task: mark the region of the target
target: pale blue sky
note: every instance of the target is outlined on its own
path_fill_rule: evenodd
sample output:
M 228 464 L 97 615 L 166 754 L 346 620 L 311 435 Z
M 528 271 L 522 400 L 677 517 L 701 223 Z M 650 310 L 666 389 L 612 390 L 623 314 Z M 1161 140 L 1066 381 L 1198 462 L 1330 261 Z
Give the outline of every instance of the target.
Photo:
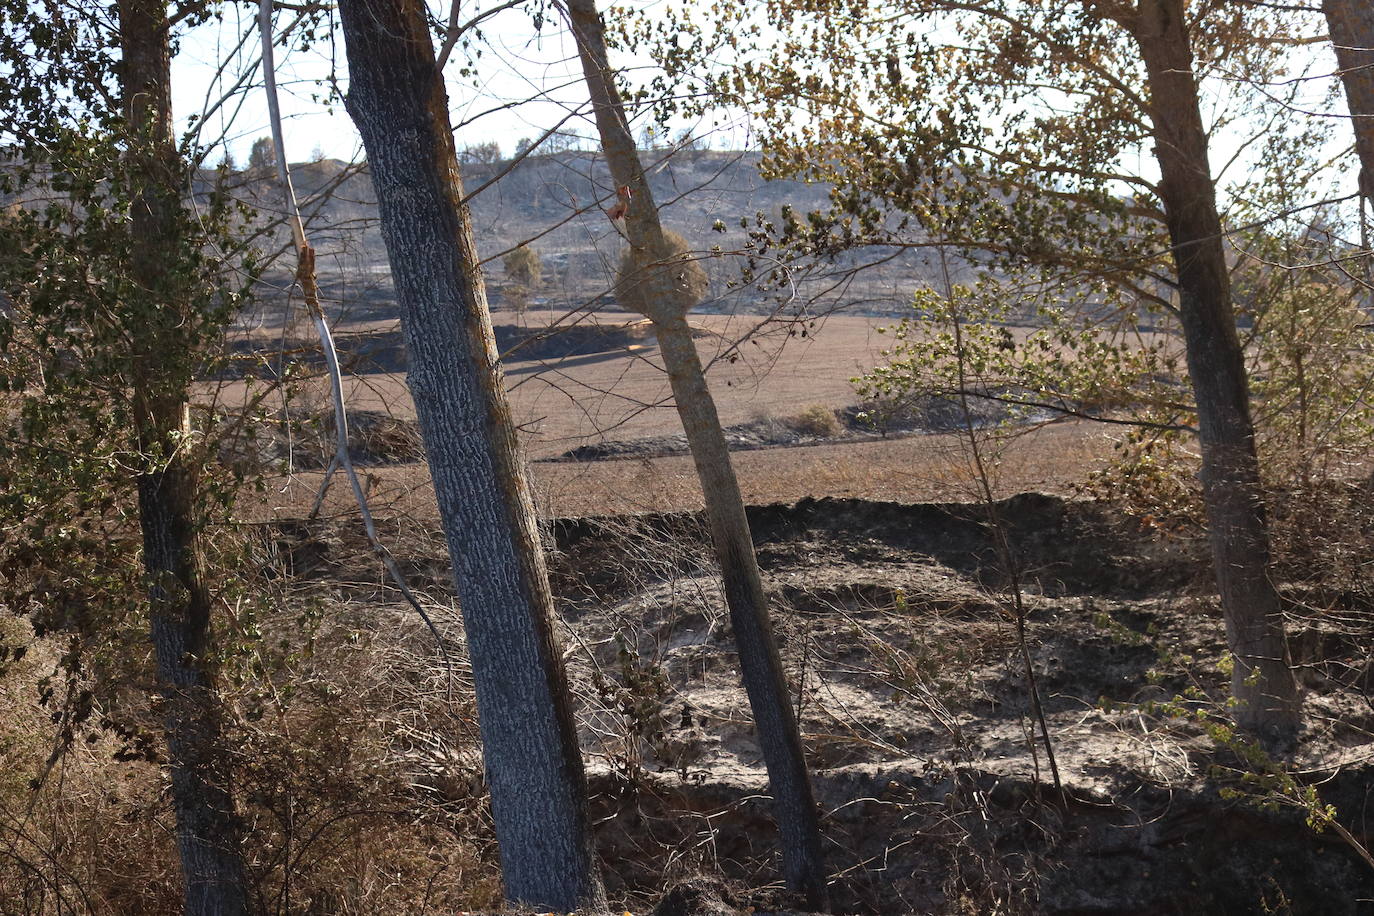
M 517 8 L 494 15 L 484 33 L 483 53 L 475 64 L 475 74 L 465 79 L 458 74 L 464 63 L 456 49 L 448 64 L 449 97 L 459 147 L 496 140 L 508 156 L 521 137 L 536 137 L 571 112 L 585 105 L 586 96 L 571 40 L 558 19 L 547 20 L 541 33 L 536 33 L 528 14 Z M 211 105 L 203 127 L 202 142 L 219 146 L 220 137 L 238 162 L 243 163 L 254 138 L 268 134 L 266 107 L 256 68 L 260 57 L 255 10 L 225 4 L 223 21 L 211 21 L 186 37 L 174 62 L 175 105 L 181 128 Z M 361 157 L 359 138 L 338 100 L 328 101 L 330 74 L 346 89 L 346 65 L 342 45 L 324 41 L 305 51 L 276 48 L 277 66 L 287 150 L 292 162 L 307 159 L 317 149 L 329 157 L 350 160 Z M 595 132 L 591 121 L 579 116 L 566 125 L 586 136 Z M 496 5 L 492 0 L 463 5 L 463 19 Z M 293 21 L 294 13 L 280 10 L 276 19 L 278 30 Z M 431 3 L 435 15 L 447 18 L 449 7 Z M 617 66 L 644 66 L 644 61 L 616 60 Z M 538 99 L 507 108 L 510 103 Z M 215 103 L 232 92 L 228 102 Z
M 528 13 L 518 8 L 501 12 L 484 24 L 482 52 L 470 77 L 459 76 L 464 62 L 456 50 L 448 65 L 449 95 L 459 148 L 495 140 L 508 156 L 520 138 L 537 136 L 572 111 L 583 111 L 565 126 L 587 137 L 594 133 L 594 126 L 585 115 L 585 94 L 573 43 L 552 9 L 541 33 L 536 33 Z M 228 148 L 241 165 L 254 139 L 268 134 L 266 108 L 257 68 L 259 53 L 256 8 L 222 4 L 224 19 L 207 23 L 185 39 L 174 62 L 175 106 L 182 126 L 209 106 L 201 142 Z M 277 48 L 277 65 L 288 157 L 293 161 L 307 160 L 317 151 L 335 159 L 356 160 L 362 156 L 357 133 L 338 99 L 329 99 L 331 73 L 346 87 L 346 66 L 341 39 L 337 44 L 326 39 L 305 51 Z M 1331 73 L 1335 62 L 1322 44 L 1295 51 L 1311 62 L 1313 74 Z M 746 125 L 713 135 L 714 146 L 744 148 L 748 142 Z M 1237 144 L 1223 136 L 1213 143 L 1212 159 L 1215 170 L 1229 159 Z M 501 0 L 479 0 L 463 5 L 460 19 L 466 20 Z M 1317 109 L 1332 80 L 1315 80 L 1306 94 Z M 1149 150 L 1143 148 L 1130 164 L 1148 175 L 1155 167 Z M 650 61 L 614 58 L 615 65 L 648 71 Z M 1337 128 L 1332 155 L 1349 142 L 1349 127 Z M 284 10 L 277 13 L 278 30 L 292 22 L 296 14 Z M 449 6 L 430 0 L 433 15 L 446 20 Z M 637 0 L 628 5 L 651 9 L 664 0 Z M 211 153 L 212 164 L 222 154 Z

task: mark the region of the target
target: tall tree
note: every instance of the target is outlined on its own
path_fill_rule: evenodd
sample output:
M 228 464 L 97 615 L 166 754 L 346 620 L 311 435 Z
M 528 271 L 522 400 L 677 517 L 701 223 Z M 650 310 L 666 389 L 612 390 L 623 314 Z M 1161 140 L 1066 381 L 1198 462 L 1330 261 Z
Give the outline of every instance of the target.
M 553 625 L 553 607 L 531 496 L 504 392 L 496 347 L 461 182 L 444 87 L 431 40 L 425 6 L 417 0 L 345 0 L 339 6 L 351 79 L 345 103 L 362 137 L 377 198 L 408 351 L 408 381 L 420 421 L 440 513 L 454 567 L 475 682 L 483 747 L 506 893 L 511 901 L 562 912 L 605 905 L 590 843 L 585 805 L 585 778 L 562 659 Z
M 705 291 L 703 271 L 692 262 L 681 241 L 665 231 L 632 136 L 607 55 L 603 23 L 593 0 L 567 0 L 568 12 L 613 183 L 620 189 L 621 209 L 612 214 L 624 219 L 629 247 L 617 283 L 618 301 L 651 319 L 703 492 L 744 679 L 769 777 L 781 839 L 784 875 L 788 886 L 803 893 L 813 909 L 827 906 L 826 873 L 817 809 L 795 715 L 791 707 L 743 500 L 726 442 L 686 316 Z
M 21 406 L 2 453 L 6 459 L 33 457 L 68 493 L 44 492 L 45 482 L 7 467 L 5 477 L 32 487 L 35 516 L 31 530 L 37 540 L 47 536 L 54 511 L 79 530 L 135 491 L 154 657 L 188 914 L 245 914 L 249 896 L 213 667 L 210 578 L 204 560 L 203 533 L 210 499 L 202 477 L 204 440 L 189 418 L 191 378 L 237 302 L 206 242 L 220 218 L 213 206 L 191 218 L 182 203 L 189 167 L 172 133 L 170 50 L 172 24 L 165 3 L 119 0 L 113 20 L 94 17 L 78 5 L 5 3 L 0 51 L 7 73 L 0 99 L 0 133 L 12 147 L 0 185 L 45 203 L 21 209 L 4 227 L 0 273 L 26 326 L 29 378 L 6 380 Z M 89 608 L 68 625 L 92 641 L 111 637 L 102 614 Z M 122 608 L 131 600 L 95 580 L 85 583 L 93 604 Z M 14 342 L 13 327 L 0 335 L 0 346 Z
M 1374 206 L 1374 6 L 1360 0 L 1323 0 L 1322 7 L 1336 55 L 1354 129 L 1356 150 L 1361 164 L 1360 189 L 1367 201 Z
M 235 914 L 248 912 L 247 880 L 240 848 L 241 828 L 234 809 L 229 761 L 224 747 L 222 713 L 215 694 L 210 664 L 211 598 L 201 541 L 204 501 L 198 465 L 203 456 L 189 416 L 190 379 L 209 324 L 194 270 L 177 269 L 194 262 L 197 242 L 187 237 L 181 198 L 186 166 L 172 134 L 170 22 L 165 4 L 124 0 L 117 4 L 120 58 L 118 83 L 124 134 L 121 176 L 129 207 L 127 266 L 128 294 L 137 332 L 131 335 L 128 371 L 133 430 L 143 468 L 137 476 L 138 515 L 143 537 L 143 564 L 148 581 L 149 614 L 159 684 L 188 914 Z
M 134 338 L 131 369 L 133 412 L 139 447 L 149 464 L 137 480 L 145 566 L 149 580 L 152 634 L 162 690 L 177 832 L 187 890 L 187 914 L 246 914 L 249 900 L 240 846 L 241 829 L 234 810 L 220 714 L 208 669 L 211 605 L 200 538 L 198 460 L 188 403 L 191 363 L 167 358 L 193 344 L 186 331 L 200 323 L 187 313 L 200 299 L 185 288 L 182 275 L 165 270 L 170 255 L 186 245 L 180 212 L 184 167 L 172 130 L 170 31 L 166 5 L 158 0 L 120 0 L 118 6 L 121 53 L 120 86 L 128 139 L 125 176 L 130 190 L 130 276 L 138 296 L 147 296 L 146 324 Z
M 762 64 L 747 62 L 719 82 L 737 98 L 744 96 L 771 125 L 770 167 L 776 172 L 835 182 L 832 211 L 802 220 L 786 211 L 779 227 L 761 227 L 763 242 L 824 255 L 872 244 L 895 248 L 939 245 L 975 253 L 977 264 L 1009 271 L 1051 274 L 1070 284 L 1110 283 L 1161 315 L 1172 315 L 1182 328 L 1201 441 L 1203 496 L 1234 668 L 1232 682 L 1240 723 L 1262 733 L 1289 734 L 1298 724 L 1298 691 L 1287 660 L 1279 597 L 1269 574 L 1269 542 L 1243 358 L 1231 296 L 1223 232 L 1207 145 L 1212 128 L 1254 120 L 1279 133 L 1288 111 L 1265 112 L 1263 94 L 1247 93 L 1247 76 L 1264 82 L 1295 38 L 1295 15 L 1244 5 L 1191 5 L 1182 0 L 1097 0 L 1060 9 L 1002 0 L 815 3 L 775 0 L 771 19 L 791 22 L 780 47 Z M 1197 58 L 1227 70 L 1212 86 L 1211 126 L 1202 121 Z M 1159 177 L 1135 165 L 1143 149 L 1153 149 Z M 721 27 L 723 34 L 750 34 L 738 17 Z
M 1216 577 L 1226 621 L 1228 645 L 1235 659 L 1231 688 L 1239 703 L 1238 718 L 1244 724 L 1260 731 L 1291 732 L 1298 725 L 1299 697 L 1286 645 L 1280 598 L 1269 572 L 1271 550 L 1257 456 L 1244 355 L 1237 331 L 1221 225 L 1208 155 L 1208 135 L 1203 123 L 1185 0 L 1140 0 L 1136 11 L 1118 16 L 1137 44 L 1145 66 L 1157 161 L 1162 175 L 1158 190 L 1171 243 L 1188 367 L 1196 401 L 1202 457 L 1201 479 Z

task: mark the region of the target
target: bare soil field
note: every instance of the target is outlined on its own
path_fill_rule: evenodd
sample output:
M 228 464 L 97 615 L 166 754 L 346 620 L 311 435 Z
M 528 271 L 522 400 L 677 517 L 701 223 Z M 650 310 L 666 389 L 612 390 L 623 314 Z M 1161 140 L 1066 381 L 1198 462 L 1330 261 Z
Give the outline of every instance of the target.
M 550 346 L 515 348 L 503 361 L 508 389 L 527 453 L 534 459 L 553 457 L 589 441 L 663 435 L 681 431 L 652 333 L 632 315 L 616 312 L 581 315 L 575 329 L 608 328 L 604 345 L 582 344 L 575 353 L 538 358 Z M 798 336 L 788 338 L 788 329 L 751 316 L 693 315 L 702 360 L 710 363 L 709 377 L 723 424 L 733 425 L 764 416 L 786 417 L 814 405 L 837 408 L 856 402 L 851 379 L 878 364 L 886 338 L 875 331 L 891 320 L 841 315 L 795 330 Z M 347 324 L 335 330 L 342 351 L 360 337 L 371 344 L 352 364 L 345 391 L 350 410 L 383 413 L 404 421 L 416 417 L 404 380 L 404 358 L 398 320 Z M 250 383 L 239 379 L 206 385 L 206 393 L 230 410 L 245 400 Z M 303 382 L 292 395 L 297 403 L 316 410 L 326 407 L 327 384 L 323 378 Z M 493 317 L 499 328 L 514 330 L 514 315 L 498 312 Z M 276 347 L 277 339 L 265 332 L 254 336 L 263 347 Z M 735 343 L 753 332 L 744 344 Z
M 946 433 L 738 452 L 732 455 L 746 503 L 758 505 L 828 496 L 898 501 L 967 501 L 977 498 L 964 441 L 959 435 Z M 689 455 L 576 462 L 543 461 L 530 464 L 537 508 L 547 518 L 698 510 L 702 505 L 700 487 Z M 995 470 L 998 493 L 1035 491 L 1068 495 L 1076 492 L 1088 472 L 1103 465 L 1111 457 L 1111 433 L 1085 420 L 1024 430 L 1007 446 Z M 427 467 L 417 463 L 371 467 L 363 470 L 376 506 L 386 513 L 438 525 Z M 253 515 L 294 514 L 313 504 L 324 474 L 316 468 L 271 481 L 266 503 L 251 511 Z M 350 495 L 342 488 L 332 488 L 324 504 L 326 512 L 345 517 L 355 512 Z
M 880 363 L 891 318 L 839 315 L 820 321 L 766 322 L 742 293 L 740 315 L 692 316 L 743 491 L 780 651 L 818 796 L 834 913 L 1099 916 L 1374 913 L 1374 818 L 1374 482 L 1334 478 L 1270 505 L 1285 623 L 1303 698 L 1304 725 L 1293 744 L 1265 749 L 1226 729 L 1230 659 L 1206 545 L 1196 528 L 1162 526 L 1084 497 L 1086 479 L 1113 458 L 1113 428 L 1077 420 L 981 430 L 988 479 L 975 478 L 967 438 L 945 425 L 881 437 L 853 423 L 853 377 Z M 281 913 L 451 913 L 500 910 L 500 873 L 458 598 L 404 374 L 404 350 L 366 188 L 327 201 L 328 218 L 365 227 L 320 248 L 338 271 L 327 281 L 346 377 L 353 454 L 386 545 L 434 625 L 430 630 L 387 578 L 341 478 L 322 496 L 333 422 L 312 338 L 272 300 L 242 322 L 238 360 L 199 389 L 197 403 L 227 430 L 250 403 L 261 413 L 219 455 L 264 481 L 212 540 L 224 580 L 214 614 L 225 639 L 226 713 L 258 892 Z M 797 912 L 780 884 L 769 792 L 694 472 L 650 329 L 602 302 L 562 335 L 530 332 L 567 302 L 599 302 L 620 242 L 595 203 L 611 191 L 594 156 L 543 157 L 496 187 L 477 217 L 486 258 L 541 231 L 549 296 L 527 315 L 495 310 L 503 367 L 527 455 L 590 786 L 594 836 L 614 910 L 670 916 Z M 76 749 L 50 846 L 6 833 L 0 859 L 18 887 L 100 884 L 118 903 L 101 912 L 178 912 L 182 905 L 153 681 L 145 620 L 117 632 L 135 666 L 112 717 Z M 774 209 L 821 188 L 759 187 L 753 163 L 706 153 L 654 171 L 662 190 L 684 186 L 671 214 L 697 247 L 742 239 L 710 228 L 721 215 Z M 16 790 L 31 772 L 53 773 L 50 726 L 69 727 L 50 704 L 49 674 L 72 647 L 62 630 L 0 639 L 0 668 L 22 662 L 37 689 L 0 692 L 0 712 L 23 717 L 23 764 L 6 768 Z M 900 315 L 920 279 L 914 253 L 851 290 L 877 314 Z M 288 404 L 268 383 L 292 359 L 303 375 Z M 340 162 L 307 168 L 303 188 L 345 175 Z M 827 413 L 836 426 L 808 433 L 795 419 Z M 77 621 L 88 609 L 73 600 L 43 610 Z M 74 848 L 93 875 L 61 875 Z M 5 823 L 41 826 L 21 805 Z M 723 258 L 712 281 L 731 282 Z
M 1362 913 L 1374 898 L 1374 871 L 1346 844 L 1306 824 L 1327 803 L 1355 838 L 1369 838 L 1370 646 L 1374 638 L 1374 586 L 1284 578 L 1309 724 L 1277 763 L 1207 731 L 1208 717 L 1225 716 L 1226 645 L 1203 542 L 1170 536 L 1078 495 L 1087 476 L 1111 459 L 1113 433 L 1080 420 L 1030 426 L 984 440 L 1016 575 L 998 557 L 986 507 L 979 505 L 965 437 L 938 430 L 883 438 L 854 429 L 734 455 L 823 814 L 836 913 L 1063 914 Z M 529 318 L 495 312 L 506 380 L 528 455 L 591 779 L 598 844 L 613 900 L 634 913 L 787 912 L 792 902 L 776 887 L 777 853 L 762 766 L 707 539 L 693 462 L 671 439 L 680 429 L 651 333 L 621 311 L 591 312 L 564 338 L 528 337 Z M 410 401 L 397 323 L 378 309 L 339 327 L 362 473 L 386 540 L 461 663 L 461 621 Z M 315 519 L 304 520 L 323 483 L 329 425 L 305 423 L 260 456 L 289 466 L 243 514 L 260 524 L 289 580 L 330 604 L 333 639 L 403 639 L 411 652 L 429 637 L 398 600 L 361 537 L 350 495 L 337 480 Z M 850 378 L 880 363 L 888 318 L 837 316 L 822 322 L 758 327 L 761 318 L 704 314 L 692 316 L 724 425 L 737 428 L 856 405 Z M 474 747 L 438 731 L 410 740 L 392 761 L 447 810 L 481 810 L 482 766 Z M 206 398 L 232 409 L 252 396 L 254 382 L 236 377 L 206 387 Z M 328 413 L 322 384 L 303 383 L 295 406 L 306 420 Z M 627 456 L 568 461 L 574 448 L 612 443 Z M 1042 701 L 1048 740 L 1039 733 L 1032 698 Z
M 1333 806 L 1353 837 L 1369 837 L 1369 646 L 1374 635 L 1374 588 L 1285 579 L 1309 722 L 1279 771 L 1271 759 L 1207 733 L 1207 719 L 1225 712 L 1225 637 L 1202 541 L 1160 533 L 1103 505 L 1074 498 L 1086 476 L 1111 458 L 1112 434 L 1099 424 L 1079 421 L 1030 426 L 985 441 L 1026 615 L 1021 641 L 1013 579 L 997 556 L 986 507 L 979 505 L 964 436 L 947 432 L 820 441 L 734 453 L 823 813 L 836 913 L 1030 914 L 1361 913 L 1374 898 L 1374 871 L 1347 845 L 1307 826 L 1314 804 Z M 527 375 L 514 357 L 506 368 L 536 460 L 530 463 L 591 777 L 598 845 L 616 906 L 662 914 L 788 911 L 792 902 L 776 885 L 777 855 L 762 765 L 702 518 L 700 493 L 689 455 L 653 453 L 677 428 L 651 342 L 637 338 L 619 351 Z M 276 480 L 254 513 L 276 531 L 294 581 L 338 595 L 341 625 L 354 631 L 384 606 L 387 629 L 406 617 L 362 543 L 350 497 L 336 485 L 314 522 L 296 521 L 314 501 L 324 473 L 317 466 Z M 871 319 L 833 320 L 789 362 L 789 349 L 766 372 L 719 361 L 712 373 L 726 423 L 853 403 L 847 379 L 882 348 Z M 461 659 L 461 626 L 424 463 L 386 460 L 362 468 L 387 541 Z M 446 804 L 469 807 L 482 791 L 478 757 L 429 737 L 422 780 Z M 353 403 L 411 420 L 398 372 L 359 375 Z M 571 443 L 644 437 L 649 451 L 626 458 L 558 460 Z M 1042 700 L 1049 740 L 1038 734 L 1032 692 Z M 413 619 L 402 627 L 411 646 L 425 637 Z M 703 319 L 704 341 L 725 320 Z
M 702 501 L 690 457 L 667 443 L 681 428 L 651 333 L 622 312 L 587 315 L 578 330 L 602 330 L 610 347 L 592 340 L 568 355 L 548 346 L 562 337 L 514 348 L 504 360 L 509 393 L 531 467 L 540 513 L 548 517 L 699 509 Z M 727 426 L 781 422 L 811 408 L 850 410 L 857 401 L 851 378 L 879 363 L 889 338 L 877 332 L 891 321 L 863 316 L 835 316 L 802 328 L 771 327 L 755 318 L 705 315 L 692 318 L 722 421 Z M 961 434 L 922 433 L 884 438 L 858 431 L 837 440 L 811 438 L 793 447 L 736 450 L 735 464 L 747 502 L 790 502 L 809 496 L 847 496 L 887 500 L 957 500 L 971 497 L 967 445 Z M 379 438 L 385 461 L 354 451 L 381 502 L 404 514 L 434 519 L 432 498 L 403 371 L 397 322 L 378 321 L 346 326 L 339 334 L 342 351 L 364 339 L 371 348 L 358 354 L 344 388 L 354 425 Z M 1038 491 L 1067 493 L 1110 454 L 1111 430 L 1085 421 L 1024 428 L 1001 452 L 996 483 L 1000 492 Z M 311 505 L 332 448 L 328 424 L 311 434 L 274 443 L 281 464 L 289 457 L 295 472 L 274 482 L 271 511 Z M 329 410 L 323 378 L 297 385 L 292 402 L 306 416 L 324 416 Z M 254 382 L 238 379 L 207 385 L 206 398 L 231 411 L 252 394 Z M 570 451 L 596 443 L 630 443 L 630 457 L 618 460 L 554 461 Z M 341 492 L 327 504 L 346 514 L 349 505 Z M 754 328 L 758 336 L 735 343 Z M 498 327 L 513 328 L 497 313 Z M 549 358 L 529 358 L 551 350 Z

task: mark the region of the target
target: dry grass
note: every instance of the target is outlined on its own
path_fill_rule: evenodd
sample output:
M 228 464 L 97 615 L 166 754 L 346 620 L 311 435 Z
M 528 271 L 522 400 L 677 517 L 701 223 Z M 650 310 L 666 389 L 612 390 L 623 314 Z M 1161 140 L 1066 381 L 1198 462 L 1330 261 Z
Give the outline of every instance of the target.
M 347 914 L 453 912 L 499 906 L 500 895 L 473 712 L 455 611 L 434 601 L 430 611 L 455 648 L 458 680 L 452 701 L 429 635 L 407 609 L 398 608 L 366 581 L 335 581 L 328 587 L 284 576 L 285 562 L 249 596 L 223 604 L 221 692 L 229 711 L 228 752 L 234 761 L 254 912 Z M 183 910 L 182 891 L 159 716 L 147 700 L 152 685 L 130 674 L 116 687 L 76 679 L 73 692 L 95 689 L 94 716 L 76 726 L 72 747 L 50 760 L 70 696 L 59 677 L 52 700 L 42 701 L 42 685 L 73 641 L 61 633 L 38 638 L 21 618 L 0 617 L 0 768 L 0 914 L 168 915 Z M 241 578 L 274 559 L 266 543 L 242 556 Z M 325 523 L 316 535 L 334 538 L 340 562 L 361 567 L 369 552 L 355 558 Z

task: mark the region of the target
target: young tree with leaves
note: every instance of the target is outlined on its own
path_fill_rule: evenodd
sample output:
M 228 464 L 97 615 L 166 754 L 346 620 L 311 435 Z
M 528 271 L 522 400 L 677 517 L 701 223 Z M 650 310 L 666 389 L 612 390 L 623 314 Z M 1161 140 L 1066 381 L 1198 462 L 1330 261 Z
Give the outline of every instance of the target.
M 221 213 L 189 213 L 183 198 L 191 167 L 173 136 L 171 98 L 171 21 L 165 4 L 121 0 L 114 6 L 115 24 L 90 21 L 81 9 L 57 7 L 38 13 L 24 3 L 7 4 L 8 29 L 0 51 L 12 74 L 0 99 L 0 133 L 12 139 L 17 156 L 4 180 L 22 195 L 49 195 L 46 207 L 25 208 L 4 226 L 9 249 L 0 269 L 28 333 L 30 378 L 20 379 L 21 415 L 5 457 L 10 460 L 79 440 L 83 445 L 50 455 L 62 478 L 78 488 L 104 460 L 120 471 L 98 473 L 123 492 L 135 491 L 149 619 L 188 914 L 246 914 L 249 896 L 221 708 L 214 685 L 211 572 L 205 564 L 204 528 L 214 502 L 203 473 L 207 452 L 204 432 L 192 421 L 190 391 L 193 378 L 241 299 L 212 253 L 211 236 L 223 245 Z M 74 488 L 66 504 L 96 510 L 105 502 Z M 183 21 L 203 16 L 203 9 L 184 10 Z
M 705 499 L 715 553 L 720 566 L 742 672 L 769 777 L 781 839 L 784 875 L 789 888 L 802 892 L 813 909 L 827 906 L 826 874 L 817 807 L 772 628 L 745 507 L 718 415 L 687 320 L 687 313 L 707 291 L 704 272 L 692 259 L 682 239 L 664 229 L 633 139 L 606 50 L 604 26 L 594 0 L 567 0 L 567 8 L 612 180 L 619 189 L 619 203 L 610 215 L 624 221 L 628 246 L 615 284 L 618 302 L 646 316 L 653 324 Z
M 184 166 L 172 132 L 170 23 L 165 4 L 152 0 L 122 0 L 118 5 L 121 53 L 120 84 L 128 146 L 125 156 L 130 203 L 130 278 L 146 322 L 131 341 L 132 408 L 139 449 L 149 466 L 138 476 L 139 516 L 144 538 L 144 564 L 150 579 L 151 623 L 163 701 L 188 913 L 238 914 L 248 912 L 246 877 L 240 850 L 241 830 L 234 808 L 221 720 L 207 668 L 209 661 L 212 596 L 208 586 L 199 529 L 201 525 L 197 435 L 190 422 L 190 384 L 194 363 L 168 358 L 189 348 L 188 330 L 202 327 L 203 320 L 189 312 L 202 301 L 167 264 L 188 245 L 181 206 Z
M 409 362 L 407 378 L 419 417 L 440 514 L 452 558 L 473 671 L 486 766 L 506 894 L 511 901 L 560 912 L 605 906 L 588 830 L 585 777 L 531 495 L 507 402 L 462 185 L 443 83 L 432 44 L 425 7 L 411 0 L 345 0 L 339 8 L 351 72 L 346 105 L 362 136 L 381 213 L 381 225 L 400 306 Z
M 718 87 L 751 104 L 770 125 L 768 165 L 774 173 L 834 182 L 833 211 L 759 227 L 758 244 L 825 256 L 869 245 L 917 249 L 937 244 L 968 253 L 978 267 L 1055 276 L 1066 288 L 1108 282 L 1149 309 L 1174 317 L 1181 329 L 1198 420 L 1203 490 L 1218 587 L 1235 665 L 1232 685 L 1241 724 L 1267 734 L 1290 735 L 1299 723 L 1299 699 L 1286 648 L 1279 595 L 1269 574 L 1270 550 L 1242 345 L 1236 327 L 1223 229 L 1209 154 L 1209 136 L 1219 128 L 1280 132 L 1290 111 L 1278 105 L 1266 111 L 1251 88 L 1283 67 L 1285 52 L 1312 27 L 1300 14 L 1241 4 L 1201 6 L 1178 0 L 1102 0 L 1064 9 L 1000 0 L 826 3 L 771 3 L 769 19 L 791 24 L 765 63 L 749 63 L 718 81 Z M 1212 124 L 1205 123 L 1199 81 L 1221 71 L 1210 83 Z M 726 35 L 750 35 L 746 12 L 719 28 Z M 1131 167 L 1142 147 L 1154 150 L 1153 170 Z
M 1228 644 L 1235 660 L 1231 691 L 1240 703 L 1236 716 L 1243 725 L 1264 732 L 1291 733 L 1298 724 L 1300 700 L 1285 641 L 1280 597 L 1269 573 L 1270 549 L 1243 349 L 1237 332 L 1223 233 L 1208 156 L 1208 132 L 1203 122 L 1186 5 L 1182 0 L 1142 0 L 1137 9 L 1116 12 L 1114 19 L 1131 33 L 1145 65 L 1151 118 L 1161 179 L 1157 187 L 1172 247 L 1178 297 L 1178 310 L 1198 416 L 1198 436 L 1202 451 L 1201 479 L 1216 577 L 1226 620 Z

